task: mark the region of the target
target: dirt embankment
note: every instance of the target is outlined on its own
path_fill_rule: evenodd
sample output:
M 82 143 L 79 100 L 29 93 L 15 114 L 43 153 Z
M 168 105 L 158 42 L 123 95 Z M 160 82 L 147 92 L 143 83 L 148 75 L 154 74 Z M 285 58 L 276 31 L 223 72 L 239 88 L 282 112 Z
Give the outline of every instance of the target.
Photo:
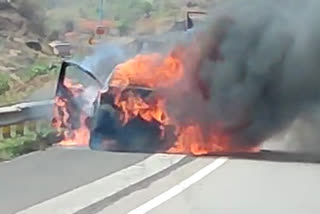
M 54 58 L 48 45 L 48 33 L 45 26 L 45 11 L 31 0 L 0 0 L 0 105 L 6 105 L 15 102 L 23 101 L 24 97 L 27 96 L 27 89 L 32 88 L 30 84 L 37 75 L 44 73 L 42 67 L 38 68 L 39 64 L 44 65 L 51 62 Z M 41 87 L 42 82 L 37 85 L 33 87 Z
M 21 70 L 25 66 L 32 63 L 33 59 L 36 57 L 37 53 L 35 52 L 27 46 L 28 42 L 33 41 L 41 41 L 45 36 L 45 32 L 43 22 L 41 17 L 37 11 L 33 12 L 34 7 L 30 4 L 22 2 L 18 4 L 15 0 L 14 2 L 7 0 L 0 0 L 0 72 L 13 72 Z

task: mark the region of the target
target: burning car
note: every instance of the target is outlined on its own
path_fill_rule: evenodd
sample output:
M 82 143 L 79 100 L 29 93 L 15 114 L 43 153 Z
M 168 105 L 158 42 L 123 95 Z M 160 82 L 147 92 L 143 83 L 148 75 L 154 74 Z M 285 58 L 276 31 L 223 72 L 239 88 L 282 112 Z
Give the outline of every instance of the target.
M 157 83 L 148 82 L 149 78 L 141 79 L 140 83 L 129 82 L 118 69 L 126 69 L 125 66 L 144 66 L 139 63 L 146 65 L 146 61 L 160 60 L 160 56 L 156 55 L 138 55 L 135 61 L 133 60 L 116 67 L 107 79 L 106 83 L 102 83 L 92 72 L 73 62 L 63 62 L 61 68 L 56 95 L 55 117 L 53 123 L 56 128 L 63 130 L 64 140 L 61 144 L 68 145 L 72 145 L 76 142 L 77 145 L 89 145 L 91 149 L 100 150 L 135 151 L 166 151 L 172 146 L 168 142 L 174 142 L 174 130 L 171 124 L 166 121 L 168 116 L 165 113 L 160 98 L 155 95 L 155 91 L 156 85 L 160 85 L 174 79 L 173 76 L 166 77 L 164 71 L 175 72 L 180 63 L 173 58 L 168 58 L 167 64 L 159 70 L 156 77 Z M 148 69 L 147 67 L 143 68 L 139 69 Z
M 210 52 L 198 52 L 198 46 L 191 43 L 191 46 L 178 45 L 166 55 L 156 53 L 140 54 L 122 63 L 118 64 L 106 78 L 100 78 L 88 69 L 74 62 L 63 62 L 57 88 L 55 114 L 53 124 L 63 136 L 62 145 L 89 145 L 91 149 L 96 150 L 143 152 L 153 152 L 184 153 L 199 155 L 213 153 L 258 151 L 257 148 L 242 147 L 238 148 L 230 144 L 230 136 L 221 131 L 220 124 L 202 124 L 197 121 L 183 119 L 181 111 L 179 116 L 169 110 L 172 102 L 187 99 L 190 103 L 195 102 L 187 97 L 191 93 L 196 93 L 199 106 L 207 101 L 209 92 L 206 84 L 199 78 L 198 67 L 204 57 L 213 60 L 223 60 L 218 47 L 218 43 L 214 43 Z M 222 38 L 224 26 L 219 33 L 216 41 Z M 183 82 L 182 86 L 176 87 Z

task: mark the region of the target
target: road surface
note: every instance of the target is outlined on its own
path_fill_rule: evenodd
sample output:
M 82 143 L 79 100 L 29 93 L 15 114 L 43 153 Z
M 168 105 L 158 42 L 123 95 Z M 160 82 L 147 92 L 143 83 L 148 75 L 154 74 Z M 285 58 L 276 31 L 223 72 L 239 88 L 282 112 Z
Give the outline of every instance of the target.
M 320 188 L 318 184 L 320 177 L 320 158 L 315 157 L 276 152 L 265 152 L 259 156 L 235 158 L 227 157 L 190 157 L 182 155 L 95 152 L 82 148 L 51 148 L 46 151 L 33 153 L 8 162 L 0 163 L 0 214 L 7 214 L 15 213 L 22 214 L 115 214 L 132 214 L 149 213 L 153 214 L 172 213 L 184 213 L 209 214 L 213 213 L 232 214 L 280 213 L 282 214 L 319 213 L 318 206 Z

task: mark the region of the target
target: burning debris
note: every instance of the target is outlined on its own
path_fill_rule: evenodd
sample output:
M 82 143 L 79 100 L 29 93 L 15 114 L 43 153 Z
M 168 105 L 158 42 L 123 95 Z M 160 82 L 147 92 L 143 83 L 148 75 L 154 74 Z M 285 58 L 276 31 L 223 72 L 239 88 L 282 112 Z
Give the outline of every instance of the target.
M 317 71 L 319 67 L 318 52 L 319 29 L 305 26 L 304 22 L 315 23 L 310 12 L 315 8 L 320 9 L 320 3 L 311 0 L 303 3 L 304 9 L 295 6 L 302 3 L 290 1 L 290 7 L 287 1 L 270 1 L 256 0 L 249 3 L 244 1 L 227 1 L 214 8 L 212 20 L 205 30 L 199 31 L 192 41 L 178 45 L 167 55 L 156 54 L 141 54 L 116 66 L 105 88 L 97 93 L 97 99 L 94 105 L 95 113 L 93 117 L 83 114 L 81 106 L 74 107 L 62 97 L 57 97 L 55 127 L 66 129 L 64 142 L 90 144 L 91 148 L 112 150 L 116 147 L 122 150 L 165 151 L 171 153 L 187 153 L 197 155 L 216 153 L 258 152 L 263 141 L 289 127 L 303 112 L 316 104 L 319 98 L 319 88 L 320 79 Z M 79 96 L 82 89 L 75 84 L 67 84 L 66 87 L 73 98 Z M 80 127 L 72 127 L 75 120 Z M 76 115 L 77 120 L 71 119 L 72 115 Z

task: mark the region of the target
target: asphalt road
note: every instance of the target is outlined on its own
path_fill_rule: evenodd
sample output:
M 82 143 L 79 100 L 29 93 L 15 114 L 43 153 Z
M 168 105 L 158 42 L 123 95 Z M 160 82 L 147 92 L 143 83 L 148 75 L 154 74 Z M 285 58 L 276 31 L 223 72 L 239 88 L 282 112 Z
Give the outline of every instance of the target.
M 94 181 L 102 177 L 107 176 L 113 173 L 136 163 L 148 157 L 148 155 L 142 154 L 120 154 L 95 152 L 84 149 L 70 149 L 55 148 L 42 152 L 37 152 L 6 163 L 0 163 L 0 214 L 6 214 L 13 213 L 35 204 L 51 198 L 80 186 Z
M 320 176 L 320 158 L 315 156 L 277 152 L 264 152 L 259 156 L 233 158 L 229 157 L 189 157 L 182 155 L 95 152 L 85 149 L 52 148 L 46 151 L 33 153 L 5 163 L 0 163 L 0 214 L 7 214 L 15 213 L 22 214 L 66 214 L 70 213 L 85 214 L 118 214 L 127 213 L 131 214 L 150 213 L 154 214 L 167 213 L 208 213 L 235 214 L 277 213 L 282 214 L 319 213 L 318 206 L 320 187 L 318 183 Z

